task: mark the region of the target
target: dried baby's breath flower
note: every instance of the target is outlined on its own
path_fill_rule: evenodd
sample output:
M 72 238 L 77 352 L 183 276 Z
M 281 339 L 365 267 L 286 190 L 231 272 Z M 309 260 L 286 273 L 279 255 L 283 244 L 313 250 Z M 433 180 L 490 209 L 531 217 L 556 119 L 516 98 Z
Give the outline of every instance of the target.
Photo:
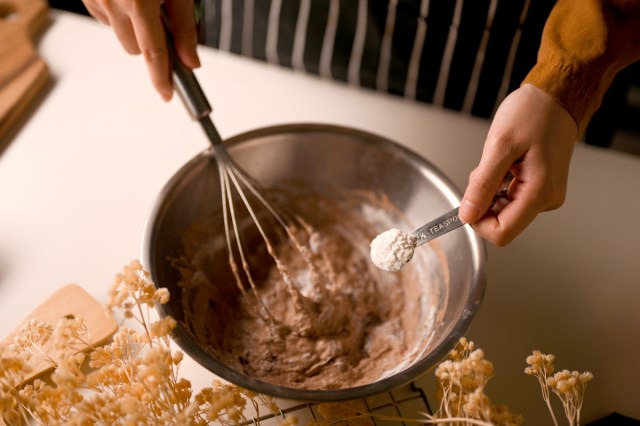
M 565 416 L 571 426 L 580 424 L 580 415 L 587 383 L 592 380 L 594 376 L 591 372 L 583 372 L 563 370 L 553 374 L 555 356 L 551 355 L 543 354 L 539 351 L 533 351 L 532 355 L 528 356 L 526 360 L 528 365 L 525 369 L 525 373 L 535 376 L 538 379 L 543 397 L 555 425 L 557 426 L 558 422 L 550 402 L 550 390 L 557 395 L 562 403 Z
M 89 367 L 94 368 L 99 368 L 111 364 L 116 357 L 117 359 L 118 355 L 114 355 L 112 351 L 113 349 L 113 345 L 107 345 L 105 346 L 96 348 L 91 352 L 90 356 Z
M 243 396 L 242 389 L 234 385 L 224 383 L 216 380 L 211 388 L 203 389 L 196 397 L 196 401 L 200 401 L 206 408 L 203 412 L 205 419 L 210 422 L 214 421 L 223 425 L 235 425 L 246 420 L 243 413 L 246 407 L 247 399 Z
M 110 311 L 118 308 L 122 309 L 126 312 L 130 312 L 134 309 L 140 309 L 144 306 L 152 308 L 158 303 L 168 303 L 168 292 L 166 289 L 156 290 L 155 286 L 151 280 L 148 272 L 144 270 L 142 266 L 138 260 L 134 260 L 128 265 L 124 267 L 122 273 L 117 274 L 109 292 L 109 302 L 107 307 Z
M 532 375 L 538 379 L 540 385 L 543 398 L 554 423 L 557 426 L 558 424 L 555 414 L 551 405 L 549 389 L 547 381 L 549 375 L 553 373 L 555 356 L 552 354 L 543 354 L 538 350 L 534 350 L 531 355 L 526 358 L 527 367 L 525 369 L 525 374 Z
M 173 329 L 177 326 L 177 322 L 170 316 L 165 317 L 150 324 L 150 334 L 152 338 L 161 337 L 165 337 L 169 335 Z
M 57 386 L 57 387 L 66 391 L 70 394 L 83 385 L 85 377 L 81 369 L 82 361 L 82 357 L 72 357 L 60 360 L 56 369 L 52 374 L 52 380 Z
M 475 349 L 475 343 L 472 341 L 468 341 L 465 337 L 461 337 L 455 347 L 451 350 L 449 354 L 449 358 L 454 361 L 460 361 L 468 357 L 471 352 Z
M 20 382 L 25 374 L 29 372 L 30 369 L 25 362 L 23 358 L 17 357 L 2 357 L 0 360 L 0 384 L 5 384 L 8 386 Z
M 488 381 L 493 376 L 493 364 L 484 358 L 484 353 L 481 349 L 477 349 L 458 360 L 448 360 L 441 363 L 436 370 L 436 375 L 445 389 L 455 390 L 456 395 L 460 393 L 459 391 L 470 393 L 477 389 L 483 389 Z
M 10 349 L 19 356 L 26 360 L 30 359 L 34 355 L 44 355 L 40 348 L 48 342 L 53 332 L 53 327 L 48 323 L 34 319 L 33 318 L 20 327 L 19 333 L 14 339 L 14 343 L 10 345 Z
M 507 425 L 518 425 L 522 423 L 522 417 L 511 413 L 505 406 L 496 406 L 491 403 L 489 398 L 484 391 L 487 383 L 493 375 L 493 364 L 485 358 L 484 350 L 475 347 L 472 341 L 462 338 L 456 347 L 450 353 L 450 359 L 442 362 L 436 369 L 435 373 L 440 385 L 439 393 L 440 401 L 440 407 L 434 418 L 439 419 L 466 419 L 468 424 Z
M 580 425 L 580 412 L 583 404 L 584 394 L 586 389 L 587 383 L 593 379 L 593 374 L 589 372 L 582 372 L 563 370 L 556 373 L 552 377 L 548 378 L 547 383 L 552 390 L 560 399 L 563 405 L 565 415 L 569 421 L 570 425 Z
M 465 399 L 464 403 L 461 408 L 462 413 L 467 417 L 479 419 L 491 419 L 491 404 L 488 396 L 484 392 L 482 388 L 476 388 L 473 392 L 469 393 Z
M 172 363 L 175 365 L 179 365 L 183 359 L 184 355 L 184 354 L 182 351 L 178 350 L 174 352 L 172 359 Z
M 165 304 L 169 302 L 169 293 L 168 289 L 164 288 L 160 288 L 155 291 L 153 297 L 154 301 L 157 303 L 161 304 Z
M 539 350 L 534 350 L 532 354 L 526 358 L 526 362 L 528 365 L 525 369 L 525 373 L 530 375 L 539 376 L 539 375 L 546 376 L 551 375 L 554 371 L 554 366 L 553 364 L 556 357 L 552 354 L 542 354 Z
M 93 346 L 90 337 L 87 327 L 82 318 L 77 318 L 70 316 L 65 316 L 57 323 L 53 330 L 52 339 L 55 343 L 54 347 L 59 351 L 64 352 L 60 355 L 65 356 L 75 354 L 84 348 Z
M 0 358 L 0 418 L 4 418 L 5 422 L 19 424 L 20 420 L 27 415 L 21 403 L 21 399 L 18 388 L 24 377 L 29 372 L 29 368 L 24 360 L 17 357 Z

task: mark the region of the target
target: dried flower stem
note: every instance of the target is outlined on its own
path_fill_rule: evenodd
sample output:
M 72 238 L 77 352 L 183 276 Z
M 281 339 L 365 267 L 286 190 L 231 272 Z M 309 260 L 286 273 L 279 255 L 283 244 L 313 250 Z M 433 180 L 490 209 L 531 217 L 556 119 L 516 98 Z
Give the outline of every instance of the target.
M 538 380 L 540 386 L 543 399 L 552 418 L 554 425 L 559 426 L 553 409 L 551 405 L 548 381 L 548 377 L 553 373 L 554 369 L 553 363 L 555 358 L 555 356 L 551 354 L 543 354 L 539 351 L 534 351 L 526 360 L 528 366 L 525 370 L 526 374 L 534 375 Z
M 542 394 L 555 425 L 558 425 L 555 415 L 550 403 L 550 394 L 549 389 L 556 394 L 562 403 L 565 416 L 568 421 L 570 426 L 580 426 L 580 413 L 582 406 L 587 383 L 593 379 L 593 374 L 589 372 L 582 373 L 575 371 L 562 370 L 552 375 L 554 368 L 553 363 L 555 359 L 554 355 L 543 354 L 539 351 L 533 351 L 532 355 L 528 356 L 526 360 L 528 365 L 525 369 L 525 373 L 536 377 L 540 383 Z

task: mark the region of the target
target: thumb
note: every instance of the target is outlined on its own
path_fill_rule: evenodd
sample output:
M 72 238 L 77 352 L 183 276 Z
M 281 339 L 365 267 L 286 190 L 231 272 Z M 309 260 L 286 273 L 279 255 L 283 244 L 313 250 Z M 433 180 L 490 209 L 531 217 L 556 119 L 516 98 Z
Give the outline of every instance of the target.
M 509 172 L 509 165 L 501 165 L 498 163 L 491 164 L 487 161 L 482 163 L 470 173 L 469 182 L 464 194 L 459 210 L 459 216 L 462 222 L 469 223 L 477 222 L 489 209 L 494 197 L 502 188 L 504 184 L 505 177 Z

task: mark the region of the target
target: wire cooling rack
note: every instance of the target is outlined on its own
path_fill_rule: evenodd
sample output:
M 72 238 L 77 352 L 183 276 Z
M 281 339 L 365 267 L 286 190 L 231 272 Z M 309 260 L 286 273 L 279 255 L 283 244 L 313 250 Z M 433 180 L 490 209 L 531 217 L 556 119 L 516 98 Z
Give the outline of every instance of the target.
M 358 400 L 371 416 L 361 416 L 366 422 L 356 424 L 381 425 L 402 425 L 409 424 L 399 420 L 387 420 L 391 418 L 418 419 L 419 413 L 432 414 L 425 392 L 413 382 L 395 389 L 389 392 Z M 290 402 L 294 405 L 283 408 L 277 413 L 271 413 L 250 419 L 243 425 L 250 425 L 271 426 L 280 424 L 284 419 L 290 416 L 296 416 L 300 425 L 322 419 L 318 412 L 318 408 L 321 403 L 313 402 Z

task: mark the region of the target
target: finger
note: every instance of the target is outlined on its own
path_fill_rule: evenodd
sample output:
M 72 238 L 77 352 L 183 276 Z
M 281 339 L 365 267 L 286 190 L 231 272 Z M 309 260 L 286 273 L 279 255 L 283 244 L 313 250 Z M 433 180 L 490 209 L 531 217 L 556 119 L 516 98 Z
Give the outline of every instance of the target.
M 470 175 L 468 185 L 460 205 L 459 214 L 461 220 L 466 223 L 472 223 L 478 220 L 487 212 L 494 196 L 500 189 L 504 178 L 513 164 L 518 158 L 519 154 L 508 149 L 509 144 L 502 144 L 500 149 L 496 143 L 488 142 L 485 145 L 484 151 L 479 165 Z
M 200 66 L 200 62 L 197 53 L 197 33 L 194 9 L 193 0 L 176 0 L 164 2 L 169 18 L 169 24 L 174 44 L 178 57 L 185 66 L 192 69 Z
M 85 6 L 90 15 L 94 17 L 97 21 L 106 26 L 110 26 L 110 24 L 109 20 L 107 16 L 102 10 L 101 8 L 97 7 L 96 7 L 88 2 L 87 3 L 86 1 Z
M 514 181 L 510 188 L 509 195 L 510 201 L 495 212 L 491 210 L 481 218 L 471 225 L 475 231 L 486 240 L 497 246 L 504 246 L 509 243 L 534 221 L 541 210 L 539 200 L 535 195 L 535 190 L 526 183 L 519 181 Z
M 149 9 L 141 10 L 137 13 L 131 15 L 133 28 L 140 50 L 145 58 L 152 82 L 156 89 L 165 100 L 171 99 L 173 92 L 173 88 L 170 76 L 170 65 L 164 32 L 160 16 L 160 3 L 154 5 L 156 6 Z
M 130 54 L 137 55 L 141 53 L 141 52 L 132 24 L 131 20 L 128 15 L 122 13 L 118 10 L 113 10 L 109 15 L 109 20 L 113 30 L 125 51 Z

